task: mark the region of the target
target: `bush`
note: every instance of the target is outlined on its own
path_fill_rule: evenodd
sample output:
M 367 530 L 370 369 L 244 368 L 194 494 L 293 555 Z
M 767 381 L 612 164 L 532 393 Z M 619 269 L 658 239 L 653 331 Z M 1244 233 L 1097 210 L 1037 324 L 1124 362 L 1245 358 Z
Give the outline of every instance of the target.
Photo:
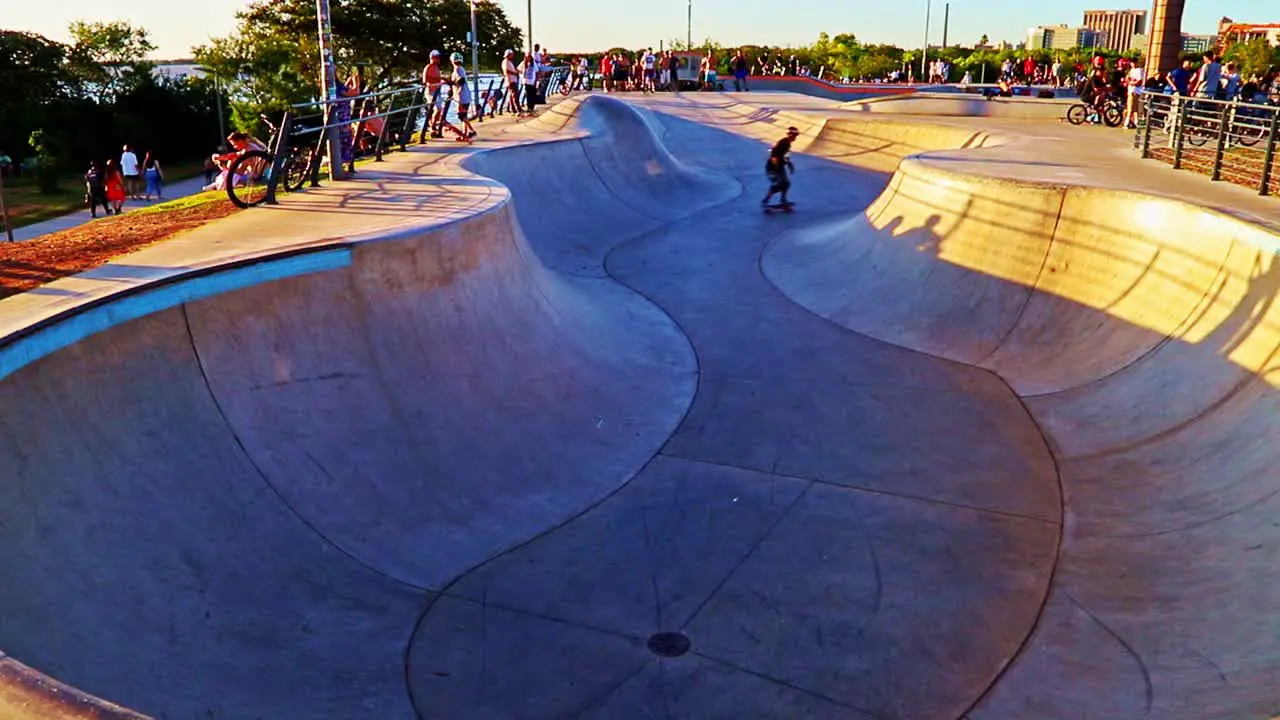
M 37 129 L 31 133 L 28 143 L 34 151 L 35 170 L 37 185 L 40 192 L 44 194 L 54 194 L 58 192 L 58 159 L 51 139 L 43 129 Z

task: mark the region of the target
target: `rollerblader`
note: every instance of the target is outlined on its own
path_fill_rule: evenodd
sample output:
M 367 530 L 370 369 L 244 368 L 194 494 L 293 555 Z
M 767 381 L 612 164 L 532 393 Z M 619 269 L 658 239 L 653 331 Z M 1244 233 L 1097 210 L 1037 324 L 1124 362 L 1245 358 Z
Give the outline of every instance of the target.
M 789 210 L 795 205 L 786 198 L 791 184 L 788 178 L 788 173 L 794 173 L 794 167 L 789 156 L 792 144 L 799 134 L 799 130 L 795 127 L 789 127 L 786 136 L 778 141 L 771 150 L 766 164 L 765 171 L 770 183 L 769 189 L 761 204 L 766 211 L 773 209 Z M 775 205 L 770 203 L 775 194 L 780 194 L 780 202 Z

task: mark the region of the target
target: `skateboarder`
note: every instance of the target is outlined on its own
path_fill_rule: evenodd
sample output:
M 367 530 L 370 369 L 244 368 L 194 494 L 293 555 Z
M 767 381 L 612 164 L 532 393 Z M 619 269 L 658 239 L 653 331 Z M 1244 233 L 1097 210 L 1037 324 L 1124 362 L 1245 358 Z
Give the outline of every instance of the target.
M 794 173 L 794 167 L 789 157 L 792 144 L 799 134 L 799 130 L 795 127 L 789 127 L 786 136 L 778 141 L 773 147 L 769 155 L 765 170 L 770 183 L 770 187 L 761 204 L 765 207 L 770 207 L 770 202 L 775 194 L 780 194 L 780 207 L 788 207 L 792 205 L 787 198 L 787 193 L 791 185 L 787 172 Z

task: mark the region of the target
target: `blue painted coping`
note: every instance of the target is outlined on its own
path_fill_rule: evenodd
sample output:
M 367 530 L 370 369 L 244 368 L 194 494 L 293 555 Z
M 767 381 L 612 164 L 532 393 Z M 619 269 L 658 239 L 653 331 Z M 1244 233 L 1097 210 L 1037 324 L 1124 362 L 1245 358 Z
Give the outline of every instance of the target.
M 187 278 L 107 299 L 103 303 L 86 308 L 23 336 L 0 348 L 0 380 L 41 358 L 114 326 L 183 304 L 256 285 L 286 278 L 347 267 L 352 264 L 352 251 L 345 247 L 262 261 Z

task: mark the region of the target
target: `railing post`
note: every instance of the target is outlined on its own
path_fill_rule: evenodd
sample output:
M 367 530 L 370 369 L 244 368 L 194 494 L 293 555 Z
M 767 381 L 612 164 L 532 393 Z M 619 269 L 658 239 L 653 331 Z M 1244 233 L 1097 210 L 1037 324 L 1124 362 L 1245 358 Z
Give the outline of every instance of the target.
M 1230 105 L 1224 103 L 1219 117 L 1220 125 L 1218 131 L 1217 143 L 1214 164 L 1211 176 L 1211 181 L 1217 181 L 1221 180 L 1221 172 L 1230 125 Z
M 1267 147 L 1264 158 L 1259 189 L 1259 195 L 1268 195 L 1270 191 L 1270 185 L 1272 170 L 1275 160 L 1277 145 L 1280 141 L 1280 108 L 1273 108 Z
M 1144 114 L 1144 125 L 1141 143 L 1141 159 L 1150 159 L 1151 124 L 1154 111 L 1154 95 L 1148 94 L 1144 96 L 1145 113 Z
M 1174 140 L 1174 156 L 1172 165 L 1173 169 L 1180 169 L 1184 146 L 1185 126 L 1188 110 L 1190 104 L 1185 97 L 1179 96 L 1179 106 L 1174 129 L 1173 142 Z
M 275 143 L 269 150 L 273 157 L 267 180 L 265 203 L 271 205 L 277 205 L 276 190 L 285 159 L 288 139 L 292 131 L 292 115 L 291 111 L 286 111 L 280 125 Z M 233 181 L 229 177 L 228 182 Z
M 407 149 L 408 139 L 411 135 L 412 130 L 411 126 L 416 108 L 418 92 L 415 89 L 410 96 L 408 105 L 405 110 L 405 122 L 399 137 L 400 152 L 405 152 Z

